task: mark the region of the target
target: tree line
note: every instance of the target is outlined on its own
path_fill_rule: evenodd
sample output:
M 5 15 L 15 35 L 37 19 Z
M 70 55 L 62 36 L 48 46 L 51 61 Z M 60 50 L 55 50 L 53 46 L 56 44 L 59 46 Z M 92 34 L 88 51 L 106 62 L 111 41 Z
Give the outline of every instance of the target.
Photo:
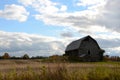
M 27 54 L 22 55 L 24 56 L 18 57 L 14 56 L 10 56 L 9 53 L 4 53 L 1 57 L 0 55 L 0 59 L 42 59 L 47 58 L 42 56 L 29 57 L 29 55 Z
M 104 61 L 120 61 L 120 56 L 113 56 L 105 55 L 104 57 Z
M 29 57 L 29 55 L 27 54 L 22 55 L 24 56 L 18 57 L 14 56 L 10 56 L 9 53 L 4 53 L 1 57 L 0 55 L 0 59 L 47 59 L 47 61 L 52 61 L 52 62 L 56 61 L 60 62 L 61 61 L 69 61 L 69 58 L 61 55 L 54 55 L 47 57 L 41 56 Z M 118 56 L 114 56 L 104 55 L 103 57 L 103 61 L 120 61 L 120 57 Z

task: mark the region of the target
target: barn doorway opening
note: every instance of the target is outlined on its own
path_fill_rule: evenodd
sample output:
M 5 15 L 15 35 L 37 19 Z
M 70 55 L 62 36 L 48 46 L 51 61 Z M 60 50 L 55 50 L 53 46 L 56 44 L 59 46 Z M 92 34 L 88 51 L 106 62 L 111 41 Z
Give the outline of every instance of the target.
M 90 55 L 91 54 L 89 49 L 88 51 L 88 55 Z

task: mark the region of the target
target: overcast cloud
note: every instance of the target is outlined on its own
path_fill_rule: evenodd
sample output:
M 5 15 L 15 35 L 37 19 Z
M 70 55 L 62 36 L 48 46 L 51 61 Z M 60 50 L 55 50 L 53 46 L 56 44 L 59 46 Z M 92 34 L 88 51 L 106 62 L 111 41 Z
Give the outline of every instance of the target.
M 1 40 L 0 47 L 0 52 L 2 53 L 6 51 L 6 52 L 15 53 L 23 53 L 28 52 L 31 56 L 34 52 L 35 55 L 46 55 L 59 54 L 63 54 L 65 49 L 66 45 L 73 40 L 78 39 L 82 36 L 90 35 L 97 40 L 101 47 L 107 51 L 106 53 L 110 54 L 114 53 L 115 54 L 120 55 L 120 7 L 119 2 L 120 4 L 120 0 L 77 0 L 73 1 L 73 5 L 79 8 L 83 7 L 87 7 L 86 8 L 85 10 L 77 10 L 69 11 L 67 5 L 58 2 L 54 2 L 51 0 L 18 0 L 19 4 L 20 5 L 15 4 L 7 5 L 6 4 L 4 10 L 0 10 L 0 17 L 10 20 L 17 20 L 21 22 L 26 22 L 30 14 L 35 19 L 39 21 L 42 21 L 44 24 L 49 25 L 62 27 L 66 28 L 64 29 L 70 28 L 74 31 L 70 31 L 66 30 L 68 32 L 61 31 L 61 33 L 57 36 L 62 36 L 63 39 L 60 39 L 52 37 L 38 35 L 23 33 L 15 33 L 11 32 L 0 31 L 0 42 Z M 32 8 L 36 13 L 32 14 L 26 9 L 28 8 Z M 74 36 L 75 32 L 81 36 L 75 36 Z
M 100 1 L 94 0 L 93 2 L 95 3 L 88 3 L 91 1 L 85 0 L 80 0 L 80 3 L 77 3 L 75 4 L 79 6 L 77 7 L 86 6 L 89 8 L 87 10 L 81 11 L 75 11 L 71 13 L 69 11 L 68 13 L 66 8 L 66 11 L 67 12 L 63 12 L 59 13 L 60 9 L 56 7 L 57 3 L 56 5 L 51 5 L 53 4 L 49 5 L 52 6 L 57 9 L 56 10 L 54 9 L 50 9 L 46 7 L 45 8 L 47 9 L 43 11 L 45 12 L 42 12 L 41 7 L 37 7 L 37 9 L 41 9 L 37 11 L 41 12 L 40 13 L 40 14 L 35 15 L 35 17 L 37 20 L 41 20 L 47 24 L 55 25 L 60 26 L 64 26 L 76 28 L 80 30 L 85 31 L 87 27 L 87 30 L 89 30 L 91 31 L 90 32 L 94 31 L 99 32 L 95 30 L 91 30 L 90 29 L 91 27 L 96 26 L 103 28 L 104 27 L 107 29 L 105 30 L 110 30 L 120 32 L 119 28 L 120 26 L 120 10 L 119 10 L 120 8 L 119 3 L 120 1 L 118 0 L 110 1 L 112 0 L 104 0 Z M 31 5 L 35 8 L 36 8 L 34 5 Z M 90 8 L 89 6 L 90 4 Z M 95 1 L 97 2 L 94 2 Z M 50 14 L 51 13 L 53 14 Z
M 2 55 L 4 52 L 8 52 L 12 54 L 11 55 L 22 56 L 22 55 L 27 53 L 28 54 L 31 56 L 33 56 L 34 53 L 34 56 L 42 55 L 43 56 L 49 56 L 55 54 L 60 54 L 58 55 L 65 53 L 63 52 L 65 48 L 65 47 L 62 41 L 55 39 L 55 38 L 43 36 L 31 34 L 21 33 L 16 33 L 6 32 L 0 31 L 0 51 Z M 14 54 L 15 53 L 17 54 Z

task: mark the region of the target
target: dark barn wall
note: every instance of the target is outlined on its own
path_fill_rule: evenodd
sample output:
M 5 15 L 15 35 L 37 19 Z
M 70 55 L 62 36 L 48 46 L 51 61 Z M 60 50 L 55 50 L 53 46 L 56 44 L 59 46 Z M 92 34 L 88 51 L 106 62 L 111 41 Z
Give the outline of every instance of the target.
M 65 54 L 66 52 L 65 56 L 78 56 L 78 52 L 79 53 L 77 49 L 76 50 L 66 51 Z
M 100 59 L 101 58 L 99 45 L 95 42 L 96 41 L 90 38 L 88 38 L 84 40 L 81 44 L 79 50 L 79 54 L 86 54 L 88 58 L 84 58 L 87 59 L 88 59 L 89 62 L 90 60 L 93 61 L 99 61 Z M 82 50 L 81 51 L 81 49 L 82 49 Z
M 78 60 L 85 61 L 102 61 L 103 57 L 104 50 L 101 49 L 96 41 L 97 40 L 95 40 L 89 36 L 85 36 L 87 37 L 84 37 L 78 40 L 71 42 L 67 47 L 65 52 L 65 56 L 67 56 L 71 58 L 71 56 L 74 60 L 74 58 Z
M 77 48 L 76 50 L 66 51 L 64 56 L 68 56 L 69 61 L 79 61 L 79 56 L 78 58 L 79 54 L 78 50 L 79 51 Z

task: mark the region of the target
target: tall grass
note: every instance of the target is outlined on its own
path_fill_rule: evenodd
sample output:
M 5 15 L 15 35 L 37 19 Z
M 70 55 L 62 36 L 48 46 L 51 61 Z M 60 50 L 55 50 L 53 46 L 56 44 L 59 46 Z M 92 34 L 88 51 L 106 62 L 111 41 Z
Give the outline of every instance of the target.
M 97 63 L 39 63 L 39 62 L 34 64 L 33 62 L 25 64 L 22 65 L 22 61 L 21 60 L 21 64 L 4 64 L 3 63 L 4 67 L 7 65 L 6 69 L 0 67 L 0 69 L 5 69 L 0 72 L 0 80 L 120 80 L 120 63 L 114 63 L 112 62 L 108 63 L 110 62 L 106 63 L 105 62 Z M 8 69 L 5 73 L 4 71 L 11 66 L 12 65 L 13 68 L 9 70 Z M 20 66 L 24 66 L 25 67 L 20 67 Z M 18 66 L 15 66 L 16 65 Z M 17 68 L 18 67 L 20 68 Z

